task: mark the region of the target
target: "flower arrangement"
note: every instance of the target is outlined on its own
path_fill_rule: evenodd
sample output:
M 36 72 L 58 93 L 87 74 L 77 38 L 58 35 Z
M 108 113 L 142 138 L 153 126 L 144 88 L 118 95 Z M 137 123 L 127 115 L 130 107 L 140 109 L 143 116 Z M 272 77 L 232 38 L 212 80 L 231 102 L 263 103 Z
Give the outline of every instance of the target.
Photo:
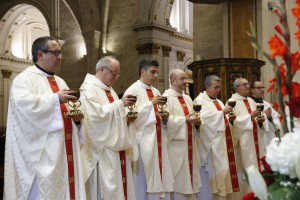
M 275 12 L 279 19 L 280 25 L 275 26 L 276 33 L 269 41 L 270 54 L 261 48 L 257 41 L 256 32 L 251 24 L 251 33 L 249 33 L 253 47 L 259 52 L 263 54 L 266 59 L 274 66 L 275 78 L 269 81 L 270 85 L 268 92 L 274 90 L 277 94 L 277 100 L 282 118 L 282 124 L 283 138 L 274 138 L 266 150 L 266 156 L 261 160 L 263 167 L 263 171 L 259 172 L 254 166 L 247 168 L 246 171 L 248 182 L 253 192 L 248 194 L 243 197 L 244 200 L 253 200 L 257 199 L 266 200 L 281 200 L 289 199 L 293 200 L 300 199 L 300 127 L 295 127 L 296 118 L 300 118 L 300 84 L 293 80 L 296 73 L 300 68 L 300 51 L 291 52 L 290 46 L 291 40 L 290 32 L 288 24 L 287 15 L 285 4 L 286 0 L 279 0 L 281 6 Z M 294 34 L 300 46 L 300 0 L 296 0 L 297 7 L 291 10 L 297 20 L 296 24 L 299 30 Z M 289 109 L 289 116 L 286 116 L 286 105 Z

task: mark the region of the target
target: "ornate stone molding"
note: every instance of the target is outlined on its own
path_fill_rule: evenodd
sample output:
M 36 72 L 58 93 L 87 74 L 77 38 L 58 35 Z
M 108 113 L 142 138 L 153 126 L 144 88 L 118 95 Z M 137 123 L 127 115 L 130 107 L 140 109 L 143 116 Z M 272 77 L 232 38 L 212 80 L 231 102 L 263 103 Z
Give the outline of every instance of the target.
M 12 71 L 10 70 L 2 70 L 1 69 L 3 78 L 5 78 L 9 79 L 12 73 Z
M 193 37 L 179 33 L 176 30 L 176 29 L 170 26 L 164 26 L 151 23 L 153 24 L 138 24 L 133 26 L 132 29 L 133 31 L 138 32 L 147 30 L 154 31 L 158 31 L 160 32 L 169 34 L 171 38 L 172 37 L 181 40 L 191 42 L 193 42 Z
M 218 4 L 232 1 L 230 0 L 187 0 L 189 1 L 196 4 Z
M 169 54 L 172 49 L 172 47 L 163 45 L 162 48 L 163 56 L 165 57 L 169 57 Z
M 34 63 L 30 60 L 17 58 L 13 56 L 10 56 L 0 55 L 0 62 L 1 60 L 4 61 L 9 61 L 15 63 L 26 64 L 31 65 Z
M 136 45 L 136 48 L 140 55 L 145 54 L 158 54 L 158 50 L 160 49 L 160 45 L 159 44 L 151 43 L 147 43 L 143 44 L 140 44 Z
M 185 55 L 185 53 L 180 51 L 177 51 L 177 61 L 183 62 Z

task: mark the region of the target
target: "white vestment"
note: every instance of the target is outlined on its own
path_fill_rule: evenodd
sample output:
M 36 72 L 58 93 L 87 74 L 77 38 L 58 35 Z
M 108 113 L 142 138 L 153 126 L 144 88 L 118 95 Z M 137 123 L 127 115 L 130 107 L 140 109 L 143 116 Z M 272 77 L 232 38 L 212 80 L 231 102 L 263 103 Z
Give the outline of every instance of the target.
M 234 109 L 237 116 L 233 123 L 237 139 L 240 145 L 241 153 L 243 168 L 245 169 L 250 166 L 253 165 L 258 168 L 254 139 L 253 129 L 253 125 L 250 114 L 249 114 L 246 106 L 243 100 L 247 99 L 251 108 L 252 113 L 256 108 L 255 102 L 249 97 L 246 98 L 236 93 L 232 95 L 232 98 L 236 100 L 236 105 Z M 259 156 L 261 159 L 265 154 L 264 145 L 263 141 L 264 131 L 257 123 L 258 136 Z M 264 122 L 264 127 L 266 122 Z
M 208 184 L 202 181 L 202 185 L 205 185 L 201 191 L 200 197 L 201 196 L 208 192 L 203 190 L 208 190 L 210 191 L 208 195 L 212 198 L 212 194 L 224 197 L 219 199 L 226 199 L 227 195 L 233 192 L 231 181 L 231 178 L 229 166 L 227 149 L 226 138 L 226 125 L 224 119 L 224 115 L 223 110 L 218 111 L 214 101 L 217 101 L 221 108 L 224 109 L 224 104 L 220 100 L 216 99 L 214 100 L 209 97 L 205 91 L 201 93 L 195 98 L 194 103 L 202 105 L 201 113 L 201 117 L 204 123 L 201 125 L 201 129 L 199 149 L 201 163 L 203 163 L 201 170 L 203 175 L 206 171 L 206 176 L 211 175 L 208 179 Z M 210 189 L 204 189 L 208 187 Z M 230 129 L 232 128 L 230 125 Z
M 189 114 L 193 114 L 193 102 L 191 98 L 187 95 L 179 93 L 172 89 L 167 89 L 163 95 L 164 96 L 168 97 L 166 110 L 169 112 L 169 117 L 167 125 L 168 137 L 168 149 L 171 166 L 174 179 L 174 192 L 184 194 L 194 194 L 189 197 L 195 196 L 200 190 L 201 185 L 200 174 L 200 160 L 198 150 L 198 145 L 195 126 L 192 124 L 192 154 L 193 156 L 192 161 L 193 165 L 192 172 L 192 184 L 190 174 L 188 152 L 189 154 L 188 135 L 188 128 L 184 111 L 178 97 L 183 97 L 188 110 Z
M 163 128 L 161 133 L 162 139 L 162 178 L 160 174 L 158 151 L 157 143 L 156 124 L 156 120 L 154 111 L 154 107 L 152 103 L 149 99 L 147 94 L 146 89 L 151 89 L 154 95 L 155 96 L 160 95 L 159 91 L 152 86 L 148 86 L 139 80 L 136 82 L 127 89 L 124 95 L 130 94 L 137 95 L 136 110 L 138 112 L 138 116 L 136 120 L 129 125 L 130 131 L 135 132 L 136 138 L 136 142 L 139 146 L 139 162 L 134 162 L 133 173 L 136 175 L 137 179 L 135 183 L 137 195 L 137 199 L 143 199 L 148 198 L 147 193 L 157 194 L 164 197 L 164 193 L 173 191 L 173 178 L 169 160 L 167 146 L 167 136 Z M 146 188 L 144 187 L 146 182 Z M 144 171 L 144 173 L 140 172 Z
M 66 151 L 64 126 L 61 113 L 59 99 L 57 93 L 53 93 L 46 74 L 33 65 L 19 74 L 14 80 L 11 87 L 9 103 L 6 140 L 5 161 L 5 172 L 4 199 L 21 199 L 26 200 L 35 196 L 36 199 L 63 199 L 70 200 L 68 169 Z M 76 126 L 72 121 L 72 138 L 75 184 L 75 199 L 85 199 L 85 193 L 84 180 L 82 172 L 80 153 L 79 134 Z M 68 89 L 67 85 L 61 78 L 54 76 L 59 89 Z
M 117 95 L 111 87 L 108 87 L 93 75 L 87 74 L 85 79 L 81 87 L 82 90 L 80 99 L 82 103 L 81 109 L 85 113 L 85 117 L 83 123 L 85 131 L 85 136 L 86 140 L 81 152 L 83 163 L 84 174 L 87 188 L 87 199 L 95 200 L 101 198 L 105 200 L 120 200 L 124 199 L 124 194 L 120 160 L 119 151 L 127 149 L 132 147 L 132 145 L 128 131 L 125 108 L 122 100 L 119 100 Z M 135 195 L 133 186 L 133 182 L 130 157 L 126 156 L 127 193 L 127 199 L 135 200 Z M 105 90 L 110 91 L 114 101 L 112 104 L 110 102 L 106 94 Z

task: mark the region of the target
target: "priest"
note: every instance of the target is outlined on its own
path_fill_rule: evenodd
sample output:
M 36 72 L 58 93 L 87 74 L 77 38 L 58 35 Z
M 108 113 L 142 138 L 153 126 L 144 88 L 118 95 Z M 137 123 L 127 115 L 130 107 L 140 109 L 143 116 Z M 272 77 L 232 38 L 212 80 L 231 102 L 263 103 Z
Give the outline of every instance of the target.
M 62 53 L 61 48 L 57 41 L 51 37 L 46 36 L 38 38 L 33 42 L 32 49 L 32 56 L 34 65 L 29 67 L 14 78 L 10 92 L 8 114 L 6 140 L 5 156 L 4 199 L 28 199 L 75 200 L 85 199 L 85 189 L 81 165 L 80 150 L 80 142 L 83 138 L 74 122 L 68 115 L 69 111 L 66 102 L 70 100 L 75 100 L 78 98 L 71 95 L 75 91 L 69 90 L 64 80 L 53 74 L 60 68 L 62 57 Z M 83 115 L 74 117 L 75 121 L 79 122 Z
M 86 114 L 83 124 L 86 135 L 86 140 L 81 151 L 83 162 L 84 175 L 86 183 L 87 199 L 119 200 L 126 199 L 135 200 L 131 164 L 131 160 L 126 149 L 132 148 L 132 143 L 128 131 L 126 116 L 125 107 L 134 103 L 135 99 L 129 95 L 125 96 L 119 100 L 117 95 L 112 86 L 118 78 L 120 73 L 120 62 L 113 57 L 107 56 L 102 58 L 96 63 L 96 75 L 87 74 L 81 88 L 82 94 L 80 99 L 82 103 L 82 109 Z
M 198 146 L 197 137 L 199 140 L 199 130 L 197 133 L 196 129 L 200 124 L 200 118 L 193 115 L 193 101 L 189 96 L 183 93 L 186 87 L 187 81 L 187 76 L 185 72 L 179 69 L 175 69 L 170 74 L 171 88 L 165 91 L 163 95 L 168 98 L 166 110 L 169 112 L 169 117 L 166 128 L 168 133 L 168 150 L 174 182 L 174 187 L 173 200 L 192 200 L 196 199 L 201 187 L 200 172 L 199 170 L 200 166 L 200 160 L 198 150 Z

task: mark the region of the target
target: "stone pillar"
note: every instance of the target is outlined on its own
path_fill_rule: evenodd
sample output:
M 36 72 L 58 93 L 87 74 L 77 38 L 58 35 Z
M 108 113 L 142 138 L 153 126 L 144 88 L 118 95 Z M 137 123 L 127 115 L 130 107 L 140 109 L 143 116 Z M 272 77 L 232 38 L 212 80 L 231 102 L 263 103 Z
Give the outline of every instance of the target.
M 169 88 L 169 83 L 170 85 L 169 80 L 169 56 L 170 52 L 172 49 L 172 47 L 168 46 L 162 46 L 163 60 L 162 66 L 164 71 L 164 90 L 165 90 Z
M 86 71 L 87 72 L 93 74 L 95 74 L 95 68 L 97 61 L 98 61 L 101 49 L 100 44 L 100 39 L 101 33 L 98 31 L 90 31 L 88 32 L 83 32 L 82 34 L 84 38 L 86 46 L 87 54 L 85 57 Z
M 1 118 L 0 123 L 0 127 L 2 127 L 6 126 L 7 119 L 8 103 L 9 97 L 9 93 L 11 82 L 10 78 L 12 73 L 12 71 L 10 70 L 1 70 L 2 72 L 3 82 L 2 87 L 0 91 L 0 109 L 1 113 L 4 113 L 0 116 Z

